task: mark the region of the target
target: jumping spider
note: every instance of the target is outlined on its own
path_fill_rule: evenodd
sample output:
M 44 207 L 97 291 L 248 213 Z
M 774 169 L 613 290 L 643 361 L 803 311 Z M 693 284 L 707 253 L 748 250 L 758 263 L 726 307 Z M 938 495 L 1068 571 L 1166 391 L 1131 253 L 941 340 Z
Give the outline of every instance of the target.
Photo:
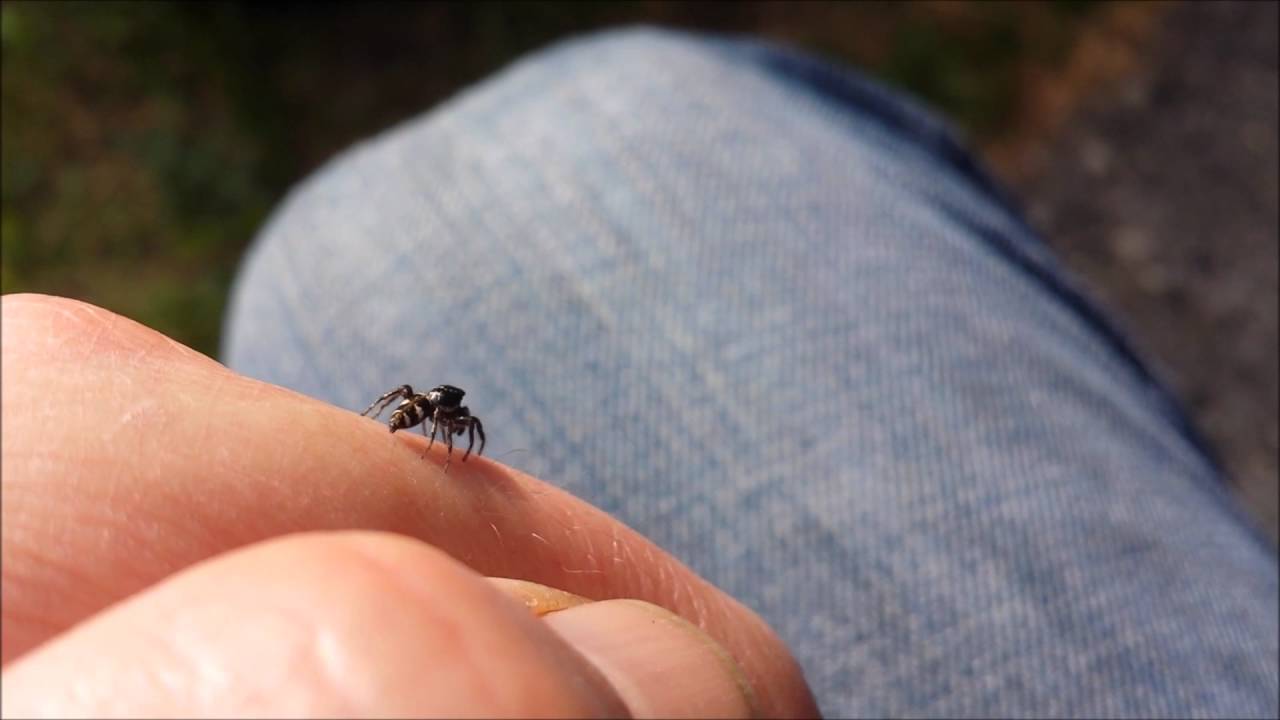
M 409 385 L 403 385 L 384 394 L 360 414 L 375 418 L 383 412 L 390 403 L 397 399 L 402 401 L 391 413 L 388 426 L 391 433 L 422 424 L 423 436 L 427 435 L 425 421 L 431 420 L 431 428 L 429 448 L 434 444 L 437 431 L 441 430 L 448 449 L 447 467 L 453 450 L 453 436 L 468 432 L 469 444 L 462 461 L 467 459 L 474 444 L 476 433 L 480 438 L 480 447 L 476 455 L 482 455 L 485 443 L 485 434 L 480 419 L 471 415 L 467 407 L 460 404 L 465 393 L 462 389 L 448 385 L 440 385 L 423 394 L 414 392 Z

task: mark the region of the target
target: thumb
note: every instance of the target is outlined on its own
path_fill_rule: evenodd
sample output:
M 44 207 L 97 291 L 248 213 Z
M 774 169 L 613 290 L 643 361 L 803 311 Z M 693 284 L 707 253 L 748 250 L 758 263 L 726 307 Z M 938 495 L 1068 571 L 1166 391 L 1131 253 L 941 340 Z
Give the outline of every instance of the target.
M 641 600 L 617 599 L 594 602 L 556 589 L 524 581 L 490 578 L 498 587 L 530 608 L 550 629 L 597 668 L 634 717 L 752 717 L 761 714 L 754 693 L 745 673 L 727 650 L 699 628 L 662 607 Z

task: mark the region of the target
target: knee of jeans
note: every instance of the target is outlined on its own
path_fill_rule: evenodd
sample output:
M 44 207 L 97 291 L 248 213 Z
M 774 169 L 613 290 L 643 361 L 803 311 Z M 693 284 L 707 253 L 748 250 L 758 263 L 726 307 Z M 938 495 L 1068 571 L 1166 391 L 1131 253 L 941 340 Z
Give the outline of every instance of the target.
M 694 109 L 714 107 L 718 99 L 735 103 L 741 83 L 769 82 L 756 63 L 757 55 L 768 56 L 776 50 L 766 44 L 730 37 L 642 25 L 603 30 L 568 38 L 522 58 L 505 71 L 479 87 L 505 97 L 578 99 L 578 112 L 624 114 L 633 119 L 657 116 L 670 120 L 673 108 L 682 115 Z
M 480 106 L 509 113 L 513 120 L 527 112 L 532 121 L 557 125 L 563 118 L 578 121 L 568 127 L 578 130 L 597 130 L 600 122 L 612 121 L 606 132 L 620 123 L 643 132 L 645 140 L 661 144 L 672 127 L 691 128 L 704 121 L 720 127 L 744 115 L 772 117 L 764 123 L 778 125 L 777 115 L 803 114 L 805 110 L 831 114 L 862 126 L 868 123 L 930 149 L 970 173 L 972 163 L 950 123 L 910 96 L 871 80 L 854 69 L 827 62 L 800 50 L 760 38 L 703 33 L 641 25 L 599 31 L 562 40 L 513 64 L 507 71 L 479 86 Z M 543 102 L 520 102 L 538 98 Z
M 730 35 L 670 28 L 653 25 L 636 24 L 598 30 L 568 37 L 548 47 L 547 52 L 561 52 L 572 55 L 579 55 L 582 60 L 599 62 L 602 58 L 636 61 L 647 60 L 659 65 L 671 52 L 688 53 L 699 53 L 709 57 L 719 56 L 718 48 L 735 42 Z
M 728 66 L 734 62 L 720 50 L 733 42 L 728 37 L 646 25 L 632 25 L 590 32 L 565 38 L 525 58 L 530 63 L 546 62 L 556 65 L 558 69 L 574 71 L 594 71 L 604 68 L 628 67 L 661 75 L 679 75 L 675 71 L 683 62 L 718 63 Z
M 331 186 L 333 177 L 350 177 L 358 166 L 386 167 L 394 158 L 421 157 L 422 147 L 443 137 L 436 120 L 447 118 L 451 128 L 460 128 L 466 140 L 499 145 L 528 145 L 531 137 L 576 135 L 584 151 L 595 146 L 601 133 L 610 133 L 620 120 L 645 134 L 645 140 L 660 145 L 673 124 L 691 123 L 716 110 L 739 113 L 756 97 L 742 91 L 741 82 L 767 82 L 752 61 L 785 54 L 779 49 L 759 42 L 644 25 L 636 25 L 597 31 L 564 39 L 517 59 L 505 69 L 478 82 L 472 89 L 380 134 L 352 144 L 294 190 Z

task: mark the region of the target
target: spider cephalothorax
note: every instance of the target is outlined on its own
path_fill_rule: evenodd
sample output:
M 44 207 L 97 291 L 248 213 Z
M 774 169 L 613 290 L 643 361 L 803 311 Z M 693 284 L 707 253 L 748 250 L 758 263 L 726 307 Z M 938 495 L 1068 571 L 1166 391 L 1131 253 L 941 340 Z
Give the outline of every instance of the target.
M 453 436 L 468 432 L 469 444 L 463 460 L 467 460 L 475 441 L 475 435 L 479 435 L 480 445 L 477 455 L 483 454 L 485 435 L 480 419 L 471 415 L 469 409 L 461 403 L 466 391 L 450 385 L 440 385 L 425 393 L 414 393 L 410 385 L 403 385 L 384 394 L 360 414 L 377 418 L 396 398 L 402 400 L 391 413 L 388 424 L 390 433 L 420 425 L 427 436 L 426 423 L 430 421 L 431 427 L 429 447 L 434 443 L 437 431 L 442 431 L 450 459 L 453 447 Z

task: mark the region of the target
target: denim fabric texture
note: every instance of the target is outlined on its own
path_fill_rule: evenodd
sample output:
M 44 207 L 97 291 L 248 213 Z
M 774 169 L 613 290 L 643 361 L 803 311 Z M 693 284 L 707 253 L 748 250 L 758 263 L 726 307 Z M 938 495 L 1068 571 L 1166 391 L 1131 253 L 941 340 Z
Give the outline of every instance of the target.
M 236 370 L 358 411 L 394 385 L 459 384 L 489 432 L 488 455 L 564 487 L 636 528 L 767 619 L 796 653 L 825 713 L 837 716 L 1276 716 L 1280 711 L 1277 555 L 1234 506 L 1216 466 L 1172 400 L 1106 320 L 1071 285 L 1047 250 L 942 123 L 916 105 L 852 73 L 793 52 L 748 41 L 633 28 L 574 40 L 532 55 L 433 111 L 348 150 L 294 190 L 262 232 L 242 267 L 226 328 L 224 359 Z

